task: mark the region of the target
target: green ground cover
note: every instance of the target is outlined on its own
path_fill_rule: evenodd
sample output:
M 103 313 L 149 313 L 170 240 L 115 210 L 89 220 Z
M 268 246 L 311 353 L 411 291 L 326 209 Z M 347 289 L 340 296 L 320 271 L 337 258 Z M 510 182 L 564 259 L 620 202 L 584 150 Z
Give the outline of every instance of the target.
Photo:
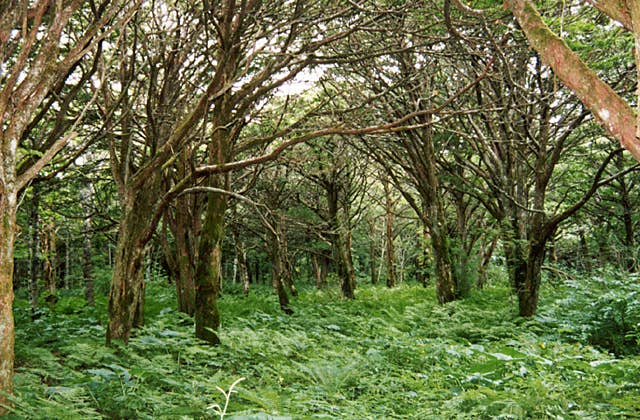
M 310 418 L 370 419 L 483 418 L 604 418 L 640 417 L 640 380 L 638 279 L 603 273 L 586 278 L 558 280 L 552 285 L 545 284 L 539 315 L 527 321 L 516 316 L 516 301 L 505 287 L 496 286 L 473 292 L 469 299 L 438 307 L 433 289 L 406 284 L 390 290 L 383 287 L 359 286 L 356 301 L 342 301 L 336 291 L 303 290 L 293 302 L 294 315 L 288 317 L 280 312 L 270 289 L 255 289 L 248 298 L 228 289 L 219 302 L 224 321 L 220 333 L 223 345 L 206 347 L 192 337 L 192 320 L 176 312 L 172 290 L 163 282 L 153 282 L 147 285 L 147 326 L 136 334 L 128 346 L 104 347 L 106 300 L 100 300 L 96 309 L 85 307 L 79 295 L 68 294 L 32 321 L 26 300 L 16 301 L 16 418 L 149 418 L 219 418 L 226 401 L 218 387 L 226 391 L 237 380 L 224 417 L 229 419 Z

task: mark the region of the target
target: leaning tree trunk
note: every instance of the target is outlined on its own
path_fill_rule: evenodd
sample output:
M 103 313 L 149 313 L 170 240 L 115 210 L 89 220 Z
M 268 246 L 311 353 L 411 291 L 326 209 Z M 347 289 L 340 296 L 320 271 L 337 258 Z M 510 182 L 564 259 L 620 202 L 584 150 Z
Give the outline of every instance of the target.
M 122 204 L 122 213 L 117 242 L 109 299 L 109 319 L 106 342 L 108 346 L 113 340 L 120 340 L 127 343 L 133 328 L 144 325 L 144 274 L 143 265 L 146 245 L 149 239 L 146 231 L 150 225 L 154 214 L 154 204 L 157 200 L 159 185 L 157 173 L 140 188 L 134 191 L 127 191 Z
M 10 175 L 6 168 L 2 168 L 5 173 L 4 188 L 0 188 L 0 215 L 1 219 L 0 228 L 0 405 L 10 405 L 9 401 L 5 395 L 11 395 L 13 391 L 14 353 L 14 323 L 12 306 L 14 297 L 13 292 L 14 246 L 16 227 L 17 193 L 11 189 L 16 183 L 7 181 Z M 4 409 L 0 406 L 0 415 L 4 414 Z

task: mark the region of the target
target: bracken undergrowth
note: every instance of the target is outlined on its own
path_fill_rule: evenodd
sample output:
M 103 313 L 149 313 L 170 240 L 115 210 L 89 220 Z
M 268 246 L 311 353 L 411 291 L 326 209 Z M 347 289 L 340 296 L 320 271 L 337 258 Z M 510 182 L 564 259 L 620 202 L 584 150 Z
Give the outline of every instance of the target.
M 638 279 L 605 271 L 590 275 L 544 284 L 539 314 L 530 320 L 517 317 L 517 303 L 507 287 L 495 285 L 481 291 L 473 291 L 468 299 L 438 307 L 433 289 L 405 283 L 393 289 L 361 285 L 355 301 L 340 300 L 336 290 L 320 291 L 305 287 L 292 303 L 293 316 L 280 313 L 275 296 L 268 288 L 255 288 L 247 298 L 232 287 L 220 298 L 222 345 L 210 348 L 194 338 L 192 319 L 175 311 L 173 289 L 161 280 L 147 284 L 147 326 L 138 331 L 127 346 L 104 347 L 106 300 L 102 297 L 95 308 L 86 307 L 80 295 L 67 291 L 54 307 L 44 308 L 34 321 L 26 300 L 16 300 L 16 395 L 12 418 L 89 419 L 93 418 L 180 419 L 218 418 L 229 396 L 225 419 L 338 418 L 342 419 L 513 418 L 607 418 L 640 417 L 640 317 L 637 294 L 640 290 Z

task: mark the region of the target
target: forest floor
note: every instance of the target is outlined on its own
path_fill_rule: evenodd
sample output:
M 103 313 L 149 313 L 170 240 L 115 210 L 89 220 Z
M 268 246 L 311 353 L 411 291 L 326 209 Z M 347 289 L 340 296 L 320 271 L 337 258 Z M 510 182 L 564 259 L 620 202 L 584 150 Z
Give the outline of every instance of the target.
M 543 285 L 540 313 L 532 319 L 517 318 L 517 304 L 507 287 L 496 285 L 474 292 L 468 299 L 438 307 L 433 288 L 404 284 L 392 289 L 376 286 L 360 285 L 355 302 L 340 299 L 336 288 L 329 291 L 305 289 L 293 301 L 293 316 L 281 314 L 274 294 L 267 288 L 257 288 L 247 297 L 228 289 L 220 300 L 222 345 L 209 348 L 193 338 L 192 320 L 176 312 L 174 291 L 165 282 L 157 281 L 147 284 L 147 326 L 138 331 L 127 346 L 104 347 L 106 300 L 100 297 L 96 309 L 85 307 L 80 293 L 63 292 L 56 306 L 43 308 L 40 317 L 32 321 L 26 299 L 16 300 L 16 383 L 15 418 L 60 419 L 118 418 L 165 419 L 218 418 L 225 405 L 225 393 L 235 381 L 226 412 L 226 419 L 338 418 L 343 419 L 518 418 L 605 418 L 640 417 L 640 323 L 640 311 L 638 279 L 606 273 L 572 280 L 560 279 Z M 622 354 L 617 356 L 589 343 L 603 343 Z M 627 329 L 621 337 L 616 328 Z

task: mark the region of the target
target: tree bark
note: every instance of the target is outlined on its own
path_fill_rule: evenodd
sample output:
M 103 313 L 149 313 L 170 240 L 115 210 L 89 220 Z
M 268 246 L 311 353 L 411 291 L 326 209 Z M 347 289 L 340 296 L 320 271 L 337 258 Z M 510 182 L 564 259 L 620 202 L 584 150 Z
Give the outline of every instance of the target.
M 145 248 L 149 239 L 146 232 L 150 225 L 154 212 L 154 205 L 159 192 L 159 173 L 154 173 L 147 180 L 142 188 L 127 191 L 122 200 L 122 213 L 116 248 L 116 252 L 109 298 L 109 319 L 106 342 L 108 346 L 113 340 L 120 340 L 127 344 L 133 328 L 144 325 L 144 264 Z
M 227 205 L 227 200 L 224 195 L 212 192 L 207 194 L 207 204 L 204 224 L 200 234 L 200 241 L 198 251 L 198 259 L 195 272 L 195 336 L 212 345 L 216 345 L 221 342 L 216 332 L 220 324 L 220 317 L 217 305 L 217 299 L 220 289 L 220 282 L 222 258 L 222 242 L 224 234 L 224 215 Z M 218 187 L 219 176 L 214 176 L 209 181 L 209 186 Z
M 194 222 L 199 221 L 199 214 L 197 213 L 190 215 L 189 210 L 191 203 L 189 200 L 183 200 L 179 199 L 176 203 L 175 217 L 174 224 L 172 224 L 172 232 L 175 242 L 175 259 L 176 265 L 175 282 L 178 306 L 179 311 L 192 316 L 195 314 L 195 295 L 194 272 L 195 262 L 198 258 L 195 243 L 195 239 L 198 234 L 196 226 L 193 226 Z
M 529 245 L 525 271 L 525 277 L 523 282 L 518 289 L 519 315 L 525 317 L 530 317 L 535 315 L 537 309 L 539 292 L 541 281 L 541 271 L 545 256 L 545 248 L 547 240 L 543 237 L 538 240 L 531 240 Z
M 0 228 L 0 392 L 0 405 L 11 405 L 5 394 L 11 395 L 13 391 L 14 359 L 14 346 L 13 289 L 14 245 L 16 226 L 17 193 L 10 168 L 7 168 L 2 161 L 4 178 L 0 188 L 0 215 L 1 219 Z M 0 407 L 0 415 L 4 414 L 6 410 Z

